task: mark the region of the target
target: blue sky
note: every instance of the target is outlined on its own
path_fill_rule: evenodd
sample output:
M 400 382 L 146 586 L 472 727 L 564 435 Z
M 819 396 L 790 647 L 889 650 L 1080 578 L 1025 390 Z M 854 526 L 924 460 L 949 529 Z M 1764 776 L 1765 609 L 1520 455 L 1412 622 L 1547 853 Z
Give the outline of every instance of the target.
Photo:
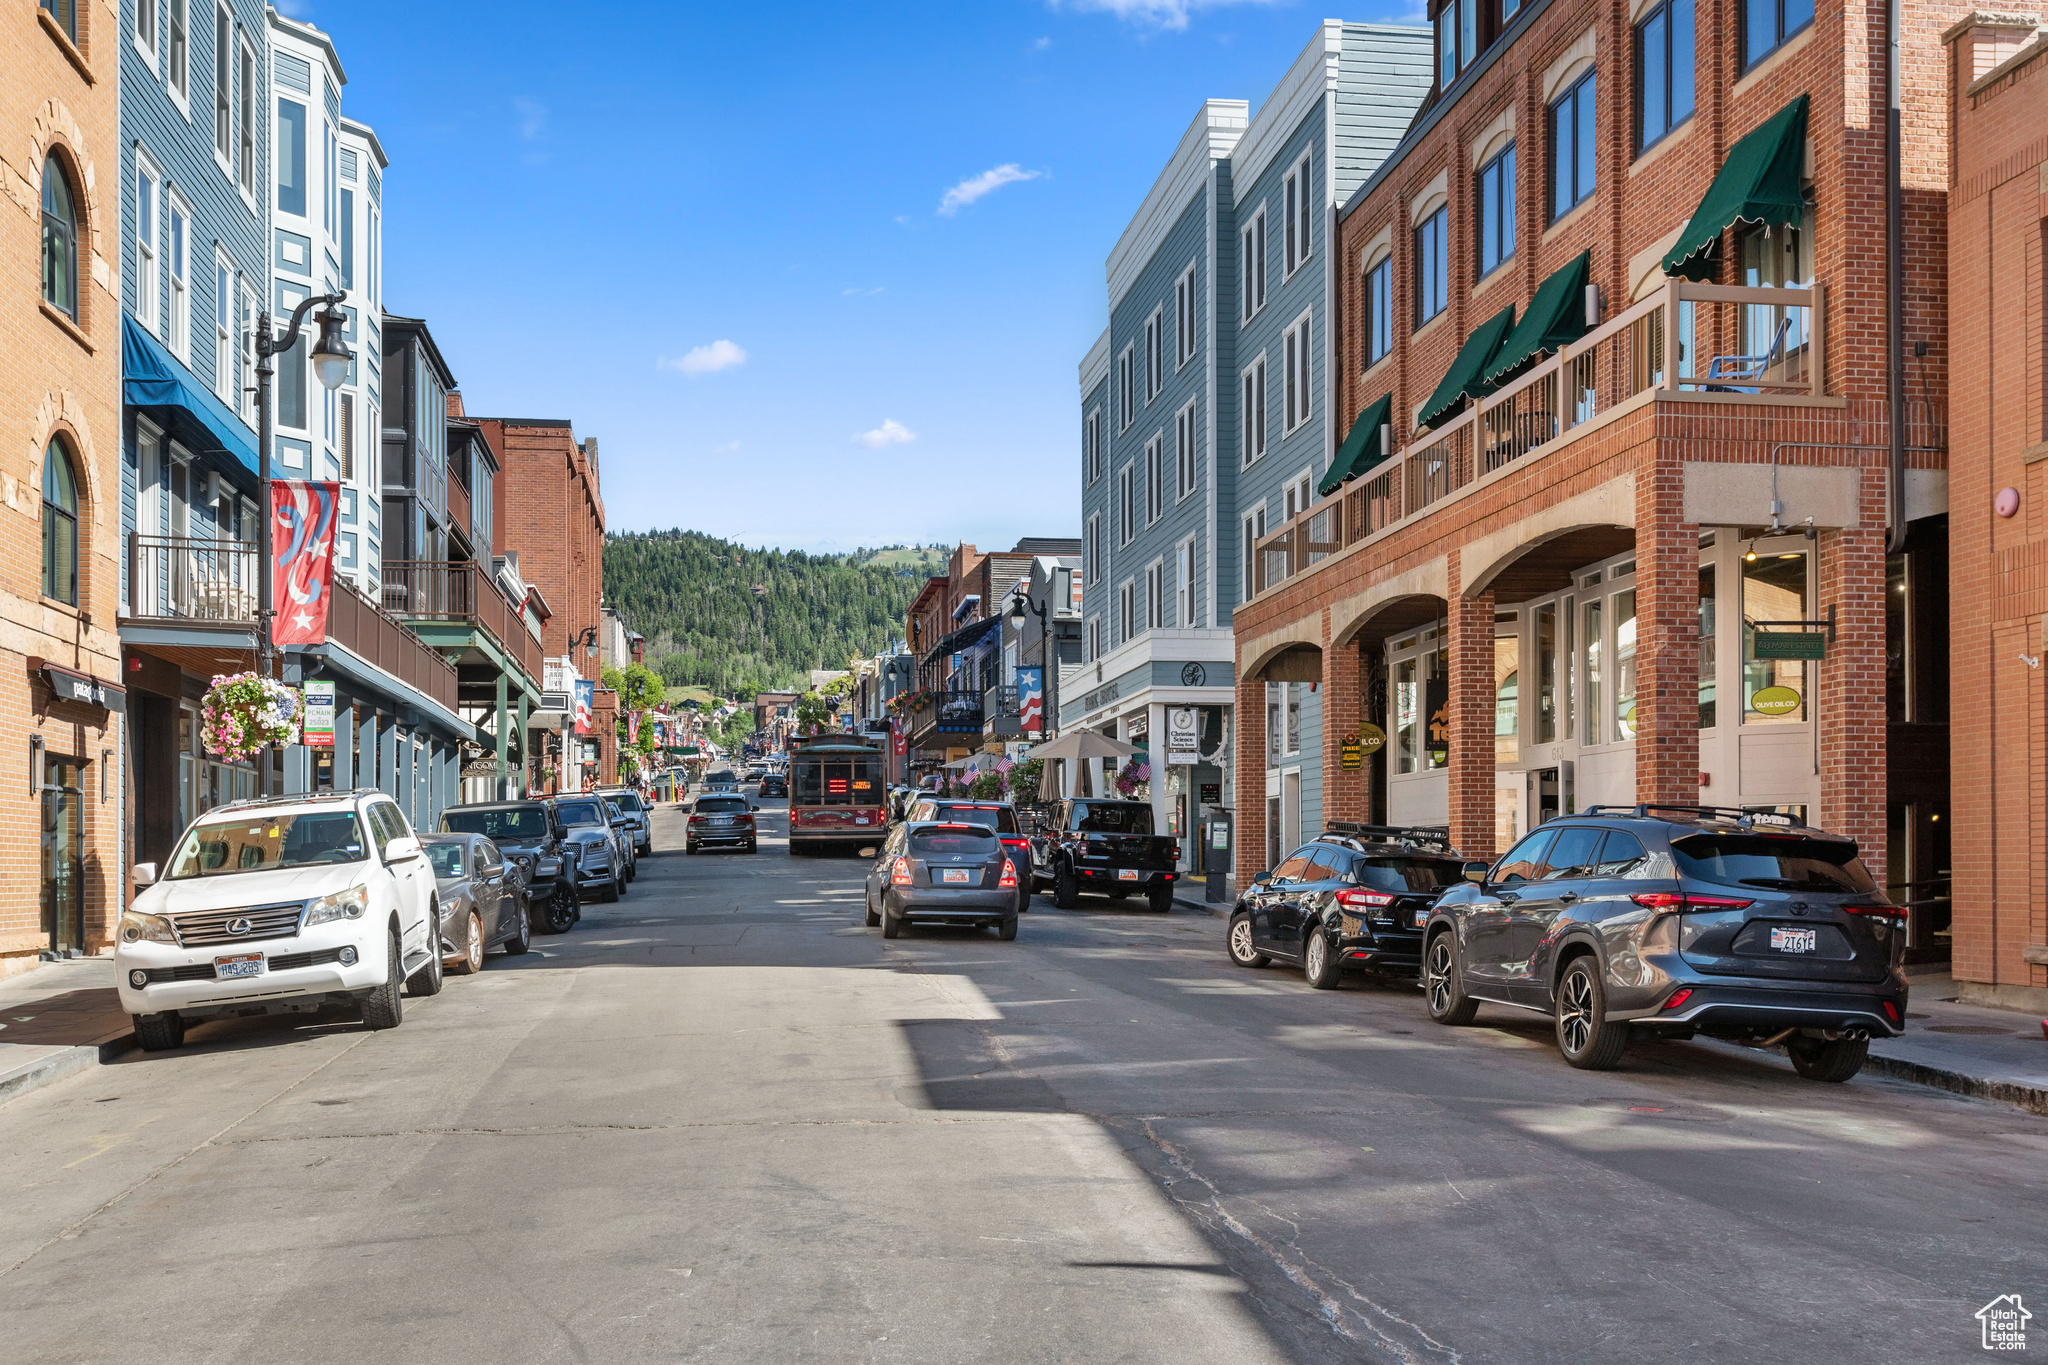
M 578 435 L 599 437 L 610 529 L 692 528 L 754 544 L 828 550 L 902 541 L 1008 545 L 1021 535 L 1078 535 L 1078 360 L 1104 324 L 1104 259 L 1205 96 L 1263 100 L 1327 11 L 1282 0 L 1013 0 L 865 5 L 654 4 L 607 7 L 407 0 L 287 0 L 281 7 L 330 31 L 349 75 L 345 111 L 375 126 L 393 163 L 386 177 L 386 308 L 428 319 L 474 414 L 573 418 Z M 1417 22 L 1405 0 L 1384 1 L 1342 17 Z

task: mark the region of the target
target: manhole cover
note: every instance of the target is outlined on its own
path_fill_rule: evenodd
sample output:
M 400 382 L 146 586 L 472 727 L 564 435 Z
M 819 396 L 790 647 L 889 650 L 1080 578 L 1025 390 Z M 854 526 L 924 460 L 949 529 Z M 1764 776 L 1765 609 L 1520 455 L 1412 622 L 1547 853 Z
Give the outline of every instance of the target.
M 1990 1026 L 1974 1025 L 1931 1025 L 1929 1031 L 1949 1034 L 1979 1036 L 2011 1036 L 2013 1030 Z

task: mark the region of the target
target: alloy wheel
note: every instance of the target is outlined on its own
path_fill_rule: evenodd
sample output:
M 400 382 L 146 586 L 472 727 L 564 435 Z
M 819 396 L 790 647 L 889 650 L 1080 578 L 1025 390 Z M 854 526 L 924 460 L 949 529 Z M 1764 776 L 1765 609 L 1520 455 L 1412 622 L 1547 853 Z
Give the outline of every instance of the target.
M 1429 955 L 1426 985 L 1430 1007 L 1435 1013 L 1442 1014 L 1448 1011 L 1451 1005 L 1450 975 L 1453 968 L 1451 949 L 1447 935 L 1440 935 L 1432 945 Z
M 1308 975 L 1312 978 L 1320 978 L 1327 967 L 1328 943 L 1320 932 L 1311 935 L 1307 950 L 1305 966 Z
M 1254 955 L 1254 950 L 1249 920 L 1241 917 L 1231 928 L 1230 933 L 1231 946 L 1234 954 L 1240 961 L 1249 962 Z
M 1578 1055 L 1587 1049 L 1592 1034 L 1592 1018 L 1591 985 L 1583 971 L 1571 971 L 1567 977 L 1559 1005 L 1559 1034 L 1562 1045 L 1569 1054 Z

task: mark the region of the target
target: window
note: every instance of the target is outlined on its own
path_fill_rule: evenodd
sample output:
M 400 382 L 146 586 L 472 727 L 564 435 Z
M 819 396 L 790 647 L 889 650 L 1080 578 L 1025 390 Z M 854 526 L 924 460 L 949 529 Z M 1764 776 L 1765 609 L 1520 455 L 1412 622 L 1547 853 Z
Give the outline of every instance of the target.
M 1307 260 L 1311 253 L 1312 229 L 1312 158 L 1305 154 L 1296 169 L 1286 177 L 1284 192 L 1287 210 L 1287 219 L 1284 237 L 1284 277 L 1289 276 Z
M 341 480 L 352 480 L 354 476 L 355 414 L 355 395 L 344 392 L 339 395 L 339 416 L 337 440 Z M 488 509 L 488 501 L 481 506 Z
M 1550 106 L 1547 114 L 1550 145 L 1551 220 L 1559 219 L 1594 193 L 1597 149 L 1595 134 L 1595 72 L 1589 69 Z
M 52 439 L 45 450 L 43 489 L 43 550 L 42 595 L 74 606 L 78 605 L 78 507 L 75 471 L 62 439 Z
M 1285 518 L 1290 520 L 1310 506 L 1313 500 L 1312 488 L 1313 482 L 1312 474 L 1306 472 L 1284 489 L 1285 507 Z
M 157 39 L 157 0 L 137 0 L 134 9 L 134 24 L 133 35 L 135 43 L 142 48 L 153 68 L 156 59 Z
M 1244 228 L 1241 235 L 1243 286 L 1243 317 L 1249 319 L 1264 306 L 1266 286 L 1266 218 L 1262 205 L 1254 214 L 1251 223 Z
M 1164 438 L 1162 433 L 1154 436 L 1145 446 L 1145 521 L 1148 526 L 1157 521 L 1162 512 L 1163 494 L 1162 463 Z
M 1101 478 L 1102 471 L 1102 454 L 1100 424 L 1100 409 L 1094 409 L 1085 415 L 1083 432 L 1084 476 L 1085 482 L 1091 485 Z
M 1393 291 L 1391 282 L 1392 257 L 1390 252 L 1365 274 L 1364 320 L 1365 365 L 1369 369 L 1390 354 L 1392 340 Z
M 48 304 L 77 321 L 79 309 L 79 292 L 77 276 L 77 219 L 72 191 L 64 170 L 55 155 L 47 156 L 43 169 L 42 200 L 42 298 Z
M 1516 249 L 1516 160 L 1514 143 L 1510 143 L 1505 149 L 1486 163 L 1478 173 L 1479 247 L 1479 272 L 1482 278 L 1513 257 Z
M 1283 433 L 1290 433 L 1307 421 L 1310 411 L 1311 373 L 1309 345 L 1311 314 L 1305 312 L 1284 334 L 1284 414 Z
M 215 393 L 231 406 L 237 406 L 233 387 L 235 376 L 235 359 L 233 345 L 234 272 L 226 256 L 217 255 L 214 294 L 213 325 L 213 351 Z
M 41 8 L 49 12 L 68 38 L 75 46 L 79 39 L 77 16 L 78 0 L 40 0 Z
M 338 141 L 334 128 L 323 123 L 324 168 L 323 225 L 330 234 L 334 234 L 337 205 L 335 192 L 338 184 Z
M 1694 111 L 1694 0 L 1663 0 L 1635 27 L 1634 38 L 1637 113 L 1636 144 L 1638 151 L 1648 148 L 1688 119 Z
M 275 152 L 277 164 L 277 211 L 303 217 L 307 211 L 306 159 L 307 155 L 306 107 L 294 100 L 280 99 L 278 103 L 278 134 Z
M 1196 541 L 1191 538 L 1182 543 L 1176 552 L 1176 624 L 1191 628 L 1195 623 L 1197 604 L 1196 565 Z
M 254 388 L 256 301 L 253 291 L 246 279 L 239 286 L 237 306 L 237 328 L 235 380 L 236 394 L 233 406 L 253 428 L 256 423 Z
M 158 241 L 156 227 L 159 181 L 153 169 L 138 156 L 136 179 L 136 262 L 134 312 L 138 321 L 153 332 L 157 329 L 160 281 L 158 274 Z
M 1127 430 L 1135 420 L 1133 348 L 1127 345 L 1119 357 L 1118 372 L 1118 384 L 1119 432 Z
M 187 17 L 187 0 L 168 0 L 168 78 L 172 94 L 181 104 L 187 100 L 189 91 L 189 37 Z
M 1244 436 L 1242 463 L 1248 465 L 1264 455 L 1266 447 L 1266 360 L 1263 354 L 1242 374 L 1243 427 Z
M 1176 321 L 1177 367 L 1184 365 L 1195 355 L 1198 337 L 1196 315 L 1196 267 L 1191 263 L 1178 281 L 1176 289 Z
M 276 355 L 276 420 L 279 426 L 303 430 L 308 426 L 307 354 L 308 348 L 306 335 L 303 331 L 291 348 Z
M 1448 206 L 1444 205 L 1428 216 L 1414 231 L 1415 325 L 1418 329 L 1444 311 L 1448 301 L 1447 245 L 1448 241 Z
M 1100 514 L 1090 514 L 1087 524 L 1087 552 L 1085 582 L 1100 582 L 1102 573 L 1102 544 Z
M 1807 721 L 1808 664 L 1799 660 L 1756 659 L 1753 640 L 1759 629 L 1789 629 L 1785 627 L 1759 627 L 1757 623 L 1808 620 L 1808 556 L 1804 551 L 1764 552 L 1753 560 L 1738 560 L 1741 572 L 1743 703 L 1741 722 L 1746 725 Z
M 1245 516 L 1242 522 L 1242 572 L 1240 594 L 1241 600 L 1249 600 L 1256 592 L 1256 543 L 1265 533 L 1265 508 L 1261 506 Z
M 1156 562 L 1146 568 L 1146 586 L 1145 623 L 1147 629 L 1156 629 L 1164 627 L 1163 565 Z
M 255 191 L 255 128 L 256 110 L 255 87 L 255 55 L 246 42 L 238 45 L 237 102 L 240 125 L 237 159 L 239 184 L 243 194 L 253 200 Z
M 1177 498 L 1185 498 L 1194 491 L 1197 479 L 1196 453 L 1196 401 L 1191 399 L 1177 414 L 1176 425 Z
M 1100 617 L 1090 617 L 1088 623 L 1088 657 L 1090 661 L 1101 658 L 1103 653 L 1102 626 Z
M 1135 584 L 1128 580 L 1121 585 L 1119 599 L 1119 642 L 1127 642 L 1137 634 Z
M 340 257 L 340 283 L 345 290 L 352 290 L 355 285 L 355 237 L 354 190 L 343 189 L 339 191 L 340 211 L 338 230 L 338 242 Z
M 189 214 L 182 203 L 174 197 L 169 200 L 167 246 L 170 292 L 169 339 L 171 349 L 180 359 L 190 363 L 190 325 L 189 232 Z
M 1438 55 L 1438 89 L 1447 88 L 1463 70 L 1470 66 L 1479 54 L 1478 27 L 1478 0 L 1445 0 L 1436 18 L 1436 39 Z
M 1814 16 L 1813 0 L 1743 0 L 1744 70 L 1753 66 L 1780 46 L 1789 38 L 1810 25 Z
M 1146 401 L 1148 405 L 1159 394 L 1163 381 L 1162 351 L 1161 347 L 1162 315 L 1160 310 L 1156 309 L 1145 324 Z
M 1127 545 L 1134 538 L 1136 526 L 1135 520 L 1134 477 L 1133 465 L 1127 463 L 1120 469 L 1118 493 L 1118 519 L 1119 545 Z
M 215 31 L 214 94 L 215 148 L 223 168 L 231 166 L 234 153 L 230 97 L 232 88 L 230 66 L 233 47 L 233 25 L 229 13 L 223 8 L 217 8 Z

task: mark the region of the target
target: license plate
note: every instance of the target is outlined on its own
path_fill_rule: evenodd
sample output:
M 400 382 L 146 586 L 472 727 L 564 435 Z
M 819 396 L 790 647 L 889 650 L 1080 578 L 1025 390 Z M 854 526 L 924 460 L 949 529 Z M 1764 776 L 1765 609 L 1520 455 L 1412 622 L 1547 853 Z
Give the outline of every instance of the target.
M 1129 869 L 1119 869 L 1117 875 L 1119 880 L 1132 881 L 1138 880 L 1140 875 L 1137 870 Z
M 863 816 L 857 816 L 853 822 L 858 826 L 867 826 L 870 822 L 869 817 Z
M 971 869 L 941 869 L 940 876 L 941 882 L 947 884 L 973 884 L 974 874 Z
M 265 961 L 260 953 L 215 958 L 216 976 L 220 979 L 229 979 L 253 977 L 263 974 Z
M 1420 908 L 1414 911 L 1414 927 L 1421 928 L 1426 925 L 1430 912 L 1427 908 Z
M 1773 927 L 1770 932 L 1770 947 L 1775 951 L 1790 953 L 1809 953 L 1817 950 L 1817 929 Z

